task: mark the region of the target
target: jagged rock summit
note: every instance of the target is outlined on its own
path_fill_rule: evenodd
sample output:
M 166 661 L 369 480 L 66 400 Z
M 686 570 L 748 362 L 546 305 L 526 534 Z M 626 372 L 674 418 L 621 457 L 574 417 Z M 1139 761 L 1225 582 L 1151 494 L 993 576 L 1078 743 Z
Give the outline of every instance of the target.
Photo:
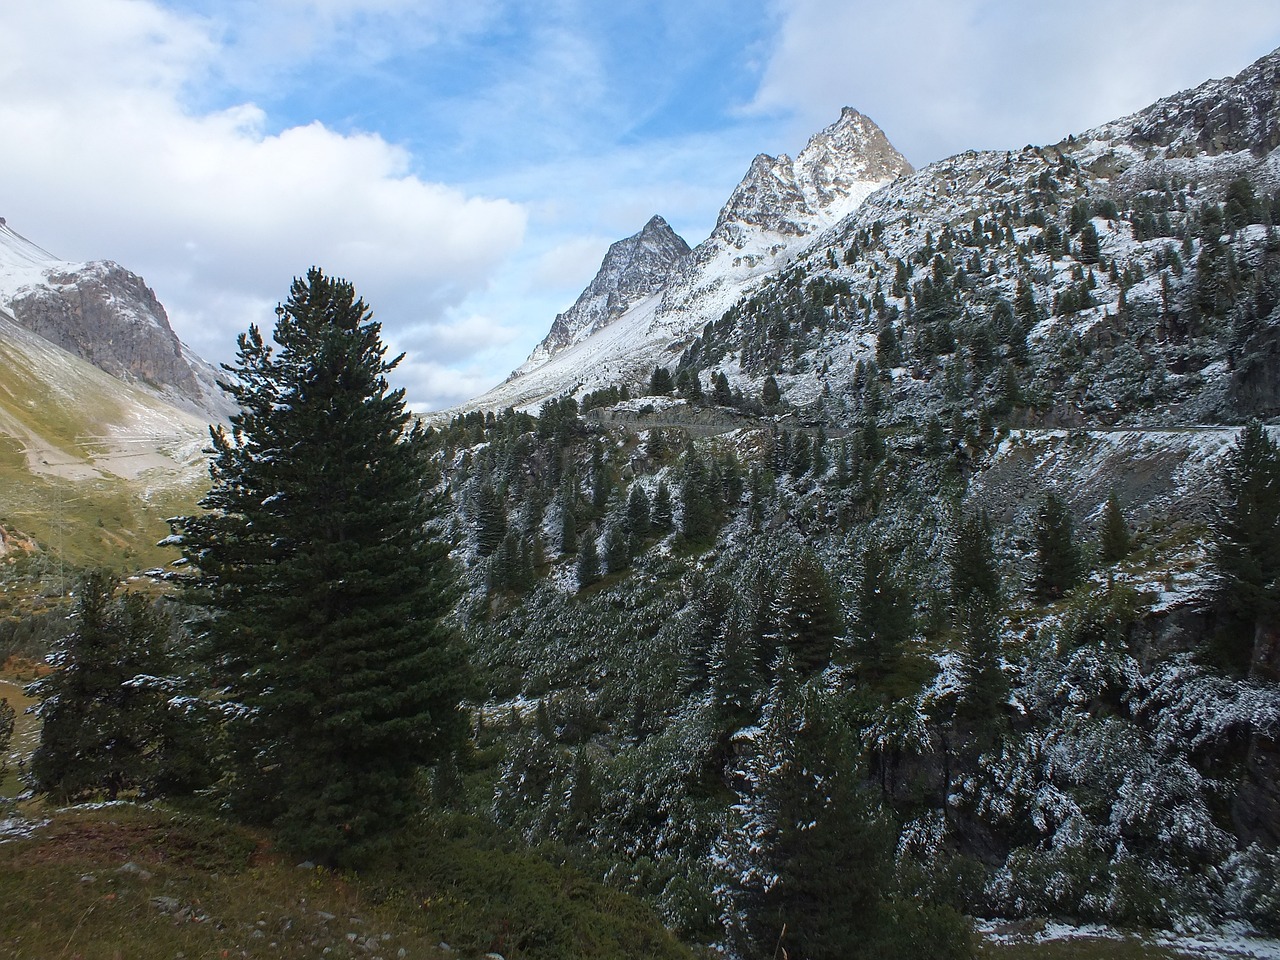
M 611 245 L 595 277 L 570 308 L 556 317 L 547 336 L 535 349 L 525 366 L 532 369 L 562 350 L 608 325 L 641 300 L 659 291 L 691 253 L 690 247 L 661 216 L 654 215 L 638 233 Z
M 60 259 L 11 229 L 0 217 L 0 310 L 21 326 L 116 378 L 149 389 L 166 402 L 190 412 L 219 420 L 230 412 L 226 399 L 215 385 L 216 371 L 181 342 L 172 329 L 164 308 L 143 279 L 112 261 L 71 262 Z
M 847 106 L 837 121 L 812 137 L 796 157 L 758 155 L 723 207 L 711 235 L 691 251 L 659 216 L 652 219 L 641 232 L 612 246 L 594 280 L 568 311 L 556 317 L 550 332 L 525 363 L 502 384 L 465 406 L 474 410 L 537 405 L 543 400 L 570 390 L 646 379 L 655 363 L 665 363 L 708 322 L 717 318 L 756 282 L 778 270 L 806 248 L 817 235 L 857 209 L 870 194 L 913 169 L 873 121 Z

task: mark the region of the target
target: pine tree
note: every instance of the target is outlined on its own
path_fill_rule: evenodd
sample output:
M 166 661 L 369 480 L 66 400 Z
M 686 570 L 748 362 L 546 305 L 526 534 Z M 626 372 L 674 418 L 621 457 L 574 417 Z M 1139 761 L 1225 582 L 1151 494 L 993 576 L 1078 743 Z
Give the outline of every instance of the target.
M 1075 536 L 1071 513 L 1065 502 L 1052 490 L 1044 496 L 1036 522 L 1034 568 L 1031 588 L 1042 601 L 1060 598 L 1078 583 L 1083 572 L 1083 562 Z
M 733 405 L 733 400 L 729 384 L 727 377 L 723 371 L 719 371 L 714 376 L 713 382 L 714 400 L 717 405 L 727 407 Z
M 873 680 L 883 677 L 897 665 L 914 630 L 914 614 L 910 592 L 901 575 L 890 562 L 883 548 L 875 541 L 864 549 L 855 600 L 856 610 L 855 635 L 857 639 L 856 651 L 864 674 Z
M 655 533 L 661 536 L 670 532 L 673 527 L 673 509 L 670 490 L 666 480 L 662 479 L 659 483 L 654 496 L 650 518 L 652 529 Z
M 1103 511 L 1100 536 L 1099 555 L 1103 563 L 1114 564 L 1128 556 L 1132 548 L 1132 539 L 1128 524 L 1121 510 L 1116 493 L 1111 491 Z
M 974 599 L 980 599 L 994 606 L 1000 603 L 1000 579 L 994 553 L 990 520 L 985 511 L 966 511 L 959 519 L 953 532 L 947 551 L 952 603 L 957 609 Z
M 631 556 L 630 539 L 622 523 L 614 523 L 607 527 L 604 538 L 604 557 L 606 572 L 610 574 L 622 573 L 630 566 Z
M 57 671 L 28 688 L 40 700 L 41 740 L 31 759 L 31 778 L 37 790 L 67 801 L 101 793 L 114 800 L 121 790 L 148 785 L 158 777 L 169 695 L 160 685 L 170 679 L 170 662 L 164 651 L 165 632 L 160 621 L 140 595 L 117 596 L 119 582 L 104 572 L 91 572 L 82 579 L 76 601 L 72 632 L 58 644 L 54 657 Z
M 651 375 L 649 390 L 649 395 L 660 396 L 669 396 L 675 391 L 675 384 L 670 371 L 664 367 L 655 367 Z
M 482 556 L 490 556 L 498 549 L 507 533 L 507 521 L 505 505 L 502 497 L 495 489 L 492 483 L 486 479 L 477 487 L 472 506 L 472 515 L 476 533 L 477 552 Z
M 767 375 L 763 383 L 762 390 L 762 402 L 766 408 L 773 408 L 781 404 L 781 396 L 779 387 L 776 380 L 773 375 Z
M 778 629 L 778 639 L 790 652 L 798 672 L 803 676 L 822 669 L 829 663 L 836 640 L 843 633 L 839 604 L 823 566 L 812 550 L 804 549 L 789 562 L 782 578 L 776 602 L 777 610 L 774 618 Z
M 1085 224 L 1080 234 L 1080 247 L 1077 259 L 1083 264 L 1097 264 L 1101 258 L 1100 251 L 1100 241 L 1094 225 L 1090 222 Z
M 632 541 L 633 552 L 639 552 L 651 534 L 650 509 L 650 501 L 642 484 L 634 483 L 628 498 L 626 521 L 626 529 Z
M 796 687 L 783 663 L 769 695 L 752 754 L 739 761 L 741 768 L 731 779 L 740 789 L 731 831 L 719 840 L 718 858 L 730 871 L 731 881 L 721 893 L 726 931 L 734 955 L 745 957 L 786 957 L 795 960 L 902 960 L 922 956 L 948 958 L 968 955 L 965 922 L 944 907 L 911 911 L 895 909 L 894 832 L 890 821 L 857 779 L 855 740 L 830 697 L 813 684 Z
M 1280 677 L 1280 641 L 1277 637 L 1280 614 L 1280 453 L 1274 440 L 1257 420 L 1249 422 L 1241 432 L 1224 466 L 1223 484 L 1227 495 L 1214 527 L 1213 560 L 1220 579 L 1219 594 L 1224 608 L 1252 628 L 1253 639 L 1249 654 L 1249 670 L 1274 678 Z
M 560 543 L 560 553 L 567 556 L 576 552 L 578 547 L 578 532 L 577 523 L 572 503 L 566 499 L 562 504 Z
M 239 408 L 229 429 L 213 429 L 212 489 L 201 503 L 207 513 L 173 521 L 184 553 L 194 569 L 192 600 L 204 605 L 199 651 L 213 683 L 236 708 L 227 724 L 230 805 L 244 817 L 273 825 L 284 845 L 327 863 L 354 863 L 403 823 L 416 807 L 420 771 L 447 754 L 467 731 L 458 707 L 466 669 L 445 618 L 455 597 L 447 545 L 433 534 L 441 506 L 421 488 L 426 436 L 406 408 L 403 390 L 390 390 L 385 379 L 400 359 L 387 360 L 378 325 L 349 284 L 314 269 L 294 282 L 268 345 L 255 325 L 242 335 L 227 390 Z
M 719 521 L 718 514 L 718 505 L 709 468 L 691 443 L 686 451 L 681 489 L 682 516 L 681 521 L 681 534 L 688 542 L 700 544 L 709 543 L 715 536 Z
M 592 585 L 600 580 L 601 576 L 599 556 L 596 543 L 595 528 L 593 524 L 584 532 L 578 548 L 577 577 L 580 590 Z

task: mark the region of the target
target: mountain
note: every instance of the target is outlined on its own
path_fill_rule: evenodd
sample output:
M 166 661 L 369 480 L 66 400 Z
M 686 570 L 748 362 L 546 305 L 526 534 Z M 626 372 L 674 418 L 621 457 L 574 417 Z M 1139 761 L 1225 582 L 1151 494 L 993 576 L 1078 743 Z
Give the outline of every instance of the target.
M 39 540 L 48 559 L 73 564 L 147 566 L 172 558 L 174 551 L 155 547 L 168 532 L 165 517 L 191 509 L 208 485 L 207 462 L 202 451 L 208 440 L 208 418 L 173 407 L 150 390 L 122 381 L 21 326 L 0 306 L 0 357 L 4 372 L 0 385 L 0 486 L 6 492 L 0 522 Z
M 526 363 L 511 376 L 518 377 L 540 365 L 561 351 L 609 325 L 641 300 L 659 291 L 690 255 L 689 245 L 674 232 L 663 218 L 655 215 L 637 234 L 611 245 L 596 275 L 570 309 L 556 317 L 547 336 L 535 349 Z
M 931 956 L 964 955 L 964 924 L 947 911 L 993 919 L 979 929 L 993 940 L 1036 918 L 1173 930 L 1232 924 L 1280 936 L 1280 557 L 1280 452 L 1280 50 L 1246 69 L 1058 142 L 1011 151 L 966 151 L 868 189 L 888 168 L 823 179 L 819 152 L 848 160 L 847 147 L 814 139 L 797 160 L 757 158 L 708 238 L 661 285 L 608 324 L 545 356 L 430 435 L 441 488 L 458 510 L 452 540 L 467 590 L 457 616 L 482 688 L 483 747 L 493 750 L 470 807 L 531 842 L 564 845 L 654 900 L 671 926 L 736 958 L 763 955 L 899 955 L 873 932 L 894 927 Z M 655 363 L 673 368 L 674 391 L 648 387 Z M 851 861 L 867 886 L 849 889 Z
M 180 342 L 170 325 L 165 310 L 152 291 L 139 276 L 110 261 L 75 263 L 61 260 L 20 235 L 0 218 L 0 305 L 19 325 L 100 368 L 104 372 L 152 392 L 177 407 L 211 419 L 224 419 L 231 411 L 222 392 L 216 388 L 217 371 Z
M 653 366 L 670 363 L 695 332 L 718 317 L 758 280 L 785 266 L 820 231 L 846 216 L 876 190 L 912 169 L 872 121 L 847 107 L 835 123 L 812 137 L 797 157 L 758 155 L 720 212 L 712 235 L 690 253 L 660 218 L 654 218 L 638 235 L 613 245 L 595 279 L 570 310 L 556 318 L 551 331 L 527 361 L 502 384 L 463 407 L 469 408 L 533 407 L 547 398 L 578 389 L 586 390 L 620 381 L 635 384 L 647 380 Z

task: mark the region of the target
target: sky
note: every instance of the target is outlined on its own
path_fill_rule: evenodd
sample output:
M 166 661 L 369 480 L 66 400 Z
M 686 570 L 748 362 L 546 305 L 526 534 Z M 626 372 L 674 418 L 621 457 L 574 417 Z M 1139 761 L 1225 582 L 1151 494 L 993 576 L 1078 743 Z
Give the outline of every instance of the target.
M 517 367 L 592 278 L 608 246 L 660 213 L 693 246 L 708 236 L 720 208 L 757 153 L 794 155 L 847 104 L 870 116 L 916 167 L 967 149 L 1009 149 L 1062 139 L 1211 78 L 1233 75 L 1280 45 L 1280 4 L 1267 0 L 1082 0 L 1066 5 L 1007 0 L 427 0 L 4 0 L 0 7 L 0 213 L 14 230 L 67 261 L 112 259 L 143 277 L 159 296 L 179 337 L 212 363 L 231 361 L 237 335 L 254 323 L 269 331 L 292 279 L 314 265 L 351 281 L 372 310 L 392 351 L 407 354 L 393 378 L 417 410 L 441 409 L 483 393 Z

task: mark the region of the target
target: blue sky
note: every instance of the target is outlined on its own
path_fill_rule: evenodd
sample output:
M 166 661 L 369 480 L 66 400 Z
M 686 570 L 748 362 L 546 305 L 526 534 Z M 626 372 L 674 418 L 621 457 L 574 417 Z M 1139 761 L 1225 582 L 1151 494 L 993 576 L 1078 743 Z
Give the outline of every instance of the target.
M 236 334 L 255 321 L 268 327 L 291 278 L 314 263 L 352 280 L 374 309 L 392 346 L 409 354 L 398 376 L 417 408 L 438 408 L 480 393 L 517 366 L 592 276 L 607 246 L 660 212 L 692 245 L 706 238 L 725 199 L 756 153 L 794 153 L 847 104 L 869 115 L 916 166 L 967 148 L 1008 148 L 1056 140 L 1213 77 L 1233 74 L 1280 44 L 1280 5 L 1270 0 L 1081 0 L 1067 7 L 1010 0 L 682 0 L 596 2 L 489 0 L 45 0 L 0 5 L 0 184 L 0 212 L 17 231 L 67 259 L 114 259 L 145 277 L 166 305 L 179 335 L 209 360 L 229 359 Z

